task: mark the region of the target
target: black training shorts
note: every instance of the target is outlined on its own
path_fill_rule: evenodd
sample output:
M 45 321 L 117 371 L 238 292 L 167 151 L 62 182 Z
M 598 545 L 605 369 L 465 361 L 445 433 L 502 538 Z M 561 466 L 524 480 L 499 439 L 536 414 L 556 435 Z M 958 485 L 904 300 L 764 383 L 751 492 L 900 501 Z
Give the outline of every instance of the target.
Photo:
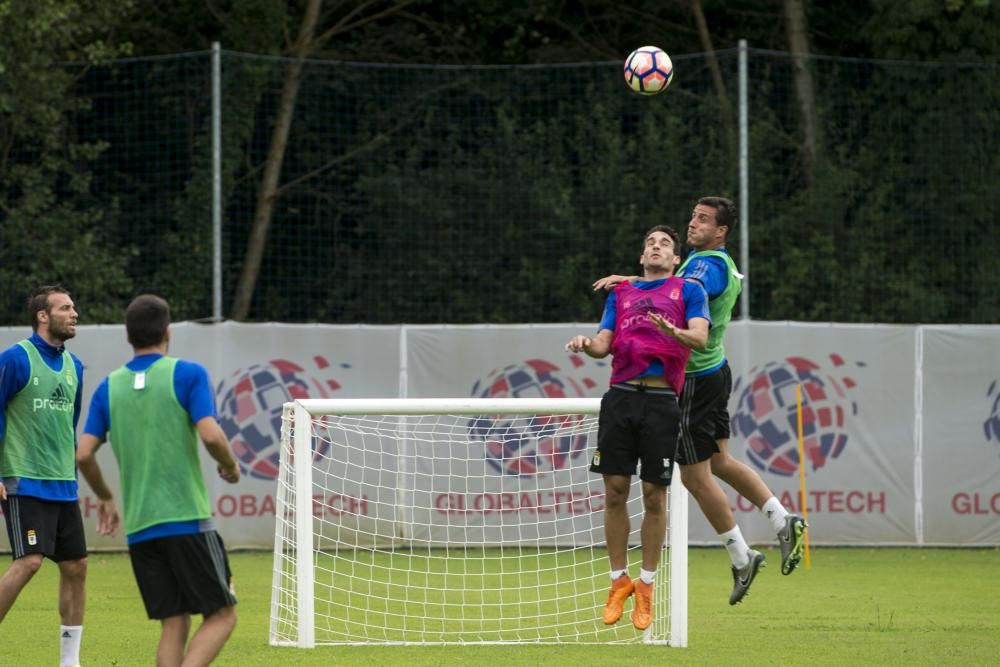
M 597 451 L 592 460 L 590 470 L 600 474 L 630 476 L 636 473 L 637 462 L 641 462 L 640 477 L 643 481 L 663 486 L 670 485 L 679 429 L 679 407 L 673 390 L 666 388 L 648 388 L 642 391 L 630 385 L 615 384 L 602 397 L 599 420 Z
M 233 606 L 237 602 L 231 584 L 231 573 L 226 552 L 221 538 L 215 530 L 194 534 L 162 537 L 129 545 L 129 552 L 133 570 L 149 619 L 162 619 L 187 614 L 209 615 L 223 608 Z
M 51 501 L 29 496 L 13 494 L 0 503 L 5 518 L 13 559 L 17 559 L 31 553 L 40 553 L 56 562 L 78 560 L 87 557 L 87 550 L 83 522 L 78 501 Z
M 730 436 L 730 417 L 728 411 L 728 404 L 732 388 L 732 374 L 728 363 L 724 363 L 720 368 L 709 374 L 701 376 L 686 376 L 683 390 L 680 398 L 681 420 L 681 430 L 677 451 L 677 462 L 682 465 L 692 465 L 709 459 L 719 451 L 717 440 L 727 440 Z

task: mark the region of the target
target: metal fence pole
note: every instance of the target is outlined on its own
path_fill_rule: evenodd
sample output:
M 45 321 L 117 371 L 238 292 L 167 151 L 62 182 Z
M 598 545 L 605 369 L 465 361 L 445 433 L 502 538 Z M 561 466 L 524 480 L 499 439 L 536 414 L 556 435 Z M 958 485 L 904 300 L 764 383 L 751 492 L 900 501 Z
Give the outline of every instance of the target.
M 749 232 L 749 153 L 748 100 L 748 57 L 747 40 L 741 39 L 738 43 L 739 148 L 739 176 L 740 242 L 740 269 L 744 275 L 740 305 L 740 319 L 750 320 L 750 277 L 749 254 L 750 237 Z
M 221 139 L 221 48 L 219 42 L 213 42 L 211 49 L 212 140 L 212 228 L 213 250 L 213 272 L 212 297 L 213 305 L 212 320 L 218 322 L 222 320 L 222 237 L 221 233 L 222 219 L 222 198 L 221 159 L 222 148 Z

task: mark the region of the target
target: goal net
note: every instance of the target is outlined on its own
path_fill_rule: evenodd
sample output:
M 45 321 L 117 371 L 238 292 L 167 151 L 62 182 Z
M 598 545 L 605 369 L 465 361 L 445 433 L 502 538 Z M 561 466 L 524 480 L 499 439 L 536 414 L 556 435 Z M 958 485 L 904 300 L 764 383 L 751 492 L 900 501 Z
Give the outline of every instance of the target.
M 284 407 L 277 497 L 273 581 L 269 640 L 272 645 L 307 647 L 341 644 L 650 643 L 686 646 L 687 636 L 687 498 L 681 483 L 674 484 L 669 497 L 668 533 L 655 582 L 653 624 L 641 633 L 630 624 L 631 601 L 618 625 L 604 626 L 601 618 L 609 584 L 609 567 L 603 529 L 603 480 L 587 470 L 596 441 L 599 399 L 514 399 L 385 399 L 299 400 Z M 627 508 L 630 517 L 629 572 L 636 579 L 640 563 L 641 488 L 635 476 Z

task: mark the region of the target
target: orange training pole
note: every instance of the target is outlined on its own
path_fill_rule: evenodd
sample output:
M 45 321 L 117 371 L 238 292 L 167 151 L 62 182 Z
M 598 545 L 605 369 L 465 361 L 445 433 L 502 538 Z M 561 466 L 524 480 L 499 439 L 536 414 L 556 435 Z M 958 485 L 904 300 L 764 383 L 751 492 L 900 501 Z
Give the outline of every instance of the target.
M 803 519 L 807 521 L 807 508 L 806 495 L 805 472 L 806 462 L 804 452 L 803 417 L 801 393 L 801 384 L 796 384 L 796 402 L 797 420 L 800 486 L 800 498 L 801 512 Z M 811 567 L 809 541 L 809 532 L 805 532 L 805 564 L 807 572 Z

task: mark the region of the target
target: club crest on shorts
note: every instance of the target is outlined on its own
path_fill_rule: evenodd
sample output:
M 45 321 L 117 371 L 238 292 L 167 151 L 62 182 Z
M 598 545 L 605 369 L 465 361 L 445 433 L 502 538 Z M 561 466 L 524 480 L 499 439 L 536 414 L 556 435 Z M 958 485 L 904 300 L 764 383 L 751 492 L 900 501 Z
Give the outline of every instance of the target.
M 26 540 L 29 545 L 33 546 L 37 545 L 37 538 L 35 530 L 30 529 L 26 531 Z
M 600 451 L 596 451 L 594 455 L 592 461 L 592 465 L 595 466 L 599 466 L 600 464 Z

